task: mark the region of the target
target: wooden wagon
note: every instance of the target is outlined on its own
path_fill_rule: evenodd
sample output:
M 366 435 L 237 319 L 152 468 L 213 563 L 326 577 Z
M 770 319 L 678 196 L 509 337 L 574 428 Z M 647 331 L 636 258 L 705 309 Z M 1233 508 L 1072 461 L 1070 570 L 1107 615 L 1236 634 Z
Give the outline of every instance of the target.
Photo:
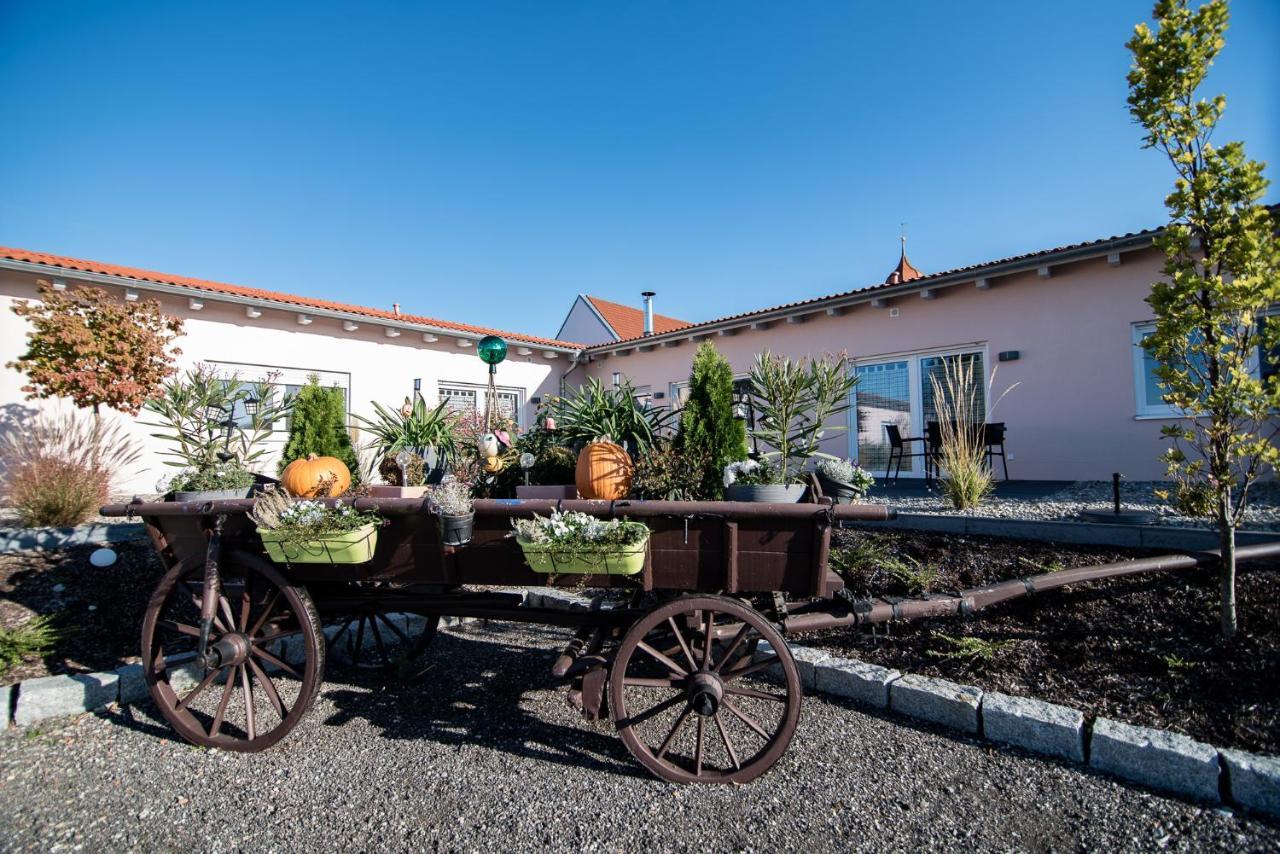
M 721 502 L 477 500 L 473 540 L 464 546 L 444 545 L 442 521 L 420 499 L 356 500 L 358 509 L 377 509 L 385 519 L 371 562 L 353 565 L 271 563 L 248 514 L 252 500 L 130 503 L 102 508 L 106 516 L 140 516 L 167 571 L 149 601 L 142 629 L 141 655 L 150 695 L 176 732 L 195 744 L 239 751 L 260 751 L 283 739 L 307 712 L 322 682 L 327 656 L 339 647 L 386 662 L 422 652 L 445 616 L 570 626 L 578 631 L 552 668 L 570 687 L 570 697 L 588 718 L 610 717 L 630 752 L 651 772 L 675 782 L 747 782 L 768 770 L 786 750 L 797 724 L 801 701 L 800 677 L 783 635 L 789 615 L 804 614 L 807 629 L 848 610 L 835 597 L 844 584 L 827 566 L 832 527 L 842 520 L 878 521 L 894 516 L 886 507 Z M 549 576 L 532 571 L 512 535 L 512 519 L 558 508 L 642 521 L 652 530 L 643 570 L 637 575 Z M 493 588 L 563 586 L 606 590 L 589 608 L 566 610 L 530 605 L 528 596 Z

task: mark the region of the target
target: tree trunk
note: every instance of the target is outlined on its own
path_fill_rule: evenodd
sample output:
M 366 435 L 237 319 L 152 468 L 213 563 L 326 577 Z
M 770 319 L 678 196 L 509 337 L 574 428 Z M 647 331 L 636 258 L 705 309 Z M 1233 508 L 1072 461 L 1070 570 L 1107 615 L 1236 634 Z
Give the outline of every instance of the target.
M 1219 499 L 1219 535 L 1221 554 L 1220 581 L 1220 613 L 1221 631 L 1224 638 L 1230 640 L 1236 635 L 1238 626 L 1236 605 L 1235 586 L 1236 557 L 1235 552 L 1235 528 L 1230 513 L 1230 502 L 1229 493 Z

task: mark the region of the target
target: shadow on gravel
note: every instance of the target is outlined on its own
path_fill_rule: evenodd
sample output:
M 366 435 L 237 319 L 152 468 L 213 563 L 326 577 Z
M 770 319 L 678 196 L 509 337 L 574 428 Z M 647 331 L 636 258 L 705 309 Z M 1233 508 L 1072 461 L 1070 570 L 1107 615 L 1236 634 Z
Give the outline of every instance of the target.
M 648 779 L 631 757 L 609 723 L 582 720 L 580 726 L 565 726 L 546 719 L 547 703 L 563 703 L 563 684 L 551 676 L 550 669 L 564 639 L 561 633 L 546 632 L 553 639 L 551 648 L 530 647 L 507 643 L 479 634 L 440 633 L 420 660 L 421 675 L 405 683 L 369 675 L 343 673 L 342 682 L 369 690 L 348 690 L 330 681 L 324 696 L 340 710 L 322 722 L 324 726 L 341 726 L 353 719 L 362 719 L 379 728 L 388 739 L 428 739 L 444 745 L 477 745 L 523 757 L 580 768 Z M 534 699 L 533 693 L 549 690 L 554 694 Z

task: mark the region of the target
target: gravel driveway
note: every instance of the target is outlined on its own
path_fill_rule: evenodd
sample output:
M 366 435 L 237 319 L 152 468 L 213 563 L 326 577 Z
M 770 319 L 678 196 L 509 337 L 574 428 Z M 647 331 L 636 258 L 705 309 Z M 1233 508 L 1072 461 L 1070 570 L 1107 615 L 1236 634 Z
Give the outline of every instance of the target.
M 307 720 L 282 744 L 264 754 L 245 756 L 198 749 L 175 740 L 149 706 L 0 736 L 0 849 L 159 848 L 286 850 L 625 850 L 1074 849 L 1275 850 L 1280 844 L 1280 826 L 1156 795 L 1078 770 L 812 697 L 806 700 L 797 737 L 784 760 L 759 782 L 743 787 L 678 787 L 652 779 L 633 762 L 608 724 L 586 724 L 569 709 L 547 670 L 566 633 L 558 630 L 477 628 L 440 636 L 428 655 L 434 665 L 423 686 L 391 688 L 334 674 Z

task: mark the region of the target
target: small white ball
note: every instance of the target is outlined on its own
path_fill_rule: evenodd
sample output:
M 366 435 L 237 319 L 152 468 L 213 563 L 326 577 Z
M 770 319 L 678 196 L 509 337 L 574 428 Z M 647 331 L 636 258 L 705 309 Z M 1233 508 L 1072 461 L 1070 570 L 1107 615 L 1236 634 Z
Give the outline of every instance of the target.
M 108 567 L 114 564 L 117 560 L 117 554 L 113 549 L 104 547 L 92 552 L 89 559 L 91 564 L 96 567 Z

